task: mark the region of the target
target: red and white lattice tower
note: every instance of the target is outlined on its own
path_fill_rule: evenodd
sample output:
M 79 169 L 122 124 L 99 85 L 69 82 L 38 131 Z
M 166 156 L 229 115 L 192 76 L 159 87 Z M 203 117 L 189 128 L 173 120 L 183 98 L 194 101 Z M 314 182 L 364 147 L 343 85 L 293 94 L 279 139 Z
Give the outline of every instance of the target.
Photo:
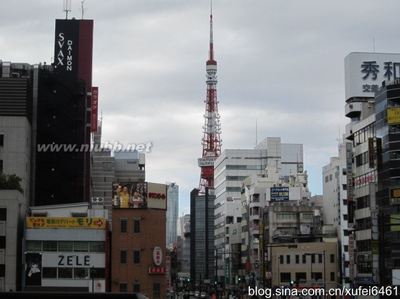
M 200 185 L 200 192 L 204 192 L 205 187 L 214 188 L 214 162 L 221 153 L 221 136 L 220 117 L 218 111 L 217 88 L 216 89 L 217 81 L 217 63 L 214 58 L 213 41 L 213 17 L 211 9 L 210 20 L 210 31 L 209 54 L 209 58 L 206 63 L 206 72 L 207 96 L 205 101 L 206 105 L 204 120 L 202 146 L 203 146 L 202 157 L 198 159 L 198 163 L 201 168 Z

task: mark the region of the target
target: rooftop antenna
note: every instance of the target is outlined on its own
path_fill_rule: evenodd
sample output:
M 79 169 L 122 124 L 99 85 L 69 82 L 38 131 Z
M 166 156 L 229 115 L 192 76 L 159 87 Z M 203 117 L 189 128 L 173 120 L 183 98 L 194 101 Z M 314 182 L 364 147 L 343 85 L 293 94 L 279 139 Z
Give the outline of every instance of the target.
M 375 38 L 373 35 L 373 52 L 377 51 L 375 49 Z
M 63 3 L 63 11 L 65 11 L 66 17 L 67 20 L 68 18 L 68 13 L 71 12 L 71 0 L 64 0 Z
M 255 146 L 257 146 L 258 142 L 258 122 L 256 118 L 255 134 L 255 139 L 256 143 Z
M 85 0 L 81 0 L 81 19 L 85 18 L 84 17 L 84 4 Z

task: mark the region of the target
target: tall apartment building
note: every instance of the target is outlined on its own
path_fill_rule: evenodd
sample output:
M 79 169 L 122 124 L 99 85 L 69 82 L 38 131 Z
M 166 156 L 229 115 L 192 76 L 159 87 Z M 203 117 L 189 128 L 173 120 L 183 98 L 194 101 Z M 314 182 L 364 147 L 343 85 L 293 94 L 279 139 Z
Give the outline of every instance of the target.
M 219 278 L 225 276 L 225 259 L 224 257 L 229 250 L 229 239 L 226 239 L 226 226 L 240 222 L 242 218 L 241 211 L 241 195 L 242 183 L 245 178 L 252 175 L 264 174 L 267 166 L 275 167 L 281 177 L 283 177 L 303 171 L 303 148 L 301 144 L 288 144 L 282 143 L 279 137 L 269 137 L 262 141 L 253 149 L 228 149 L 224 150 L 214 163 L 214 182 L 216 199 L 215 204 L 215 220 L 214 224 L 215 234 L 215 244 L 218 259 L 217 263 L 218 271 L 217 273 Z
M 167 186 L 167 197 L 168 203 L 167 201 L 166 230 L 166 245 L 170 247 L 176 243 L 177 239 L 178 212 L 179 208 L 179 186 L 175 183 L 168 183 Z
M 323 216 L 325 225 L 333 225 L 337 231 L 339 242 L 340 279 L 343 286 L 350 287 L 350 271 L 349 267 L 350 263 L 349 248 L 349 223 L 352 223 L 353 219 L 349 217 L 348 209 L 347 186 L 347 170 L 351 168 L 351 153 L 352 144 L 345 141 L 340 143 L 338 149 L 338 157 L 332 157 L 329 164 L 323 167 L 322 173 L 323 181 Z

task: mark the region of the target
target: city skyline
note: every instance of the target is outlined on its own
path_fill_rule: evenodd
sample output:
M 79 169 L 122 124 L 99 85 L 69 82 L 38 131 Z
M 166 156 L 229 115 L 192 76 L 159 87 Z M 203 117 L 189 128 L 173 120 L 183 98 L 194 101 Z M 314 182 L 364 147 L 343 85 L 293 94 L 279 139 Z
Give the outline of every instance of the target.
M 398 52 L 400 42 L 396 40 L 394 9 L 400 5 L 391 0 L 385 7 L 373 2 L 357 1 L 358 13 L 346 9 L 345 1 L 320 4 L 316 1 L 306 1 L 307 5 L 295 3 L 285 9 L 274 3 L 266 3 L 260 0 L 248 5 L 242 1 L 214 1 L 214 36 L 219 79 L 218 94 L 221 115 L 223 148 L 251 148 L 256 144 L 255 120 L 258 120 L 258 138 L 278 136 L 286 143 L 304 143 L 305 168 L 309 173 L 310 188 L 313 194 L 322 194 L 322 166 L 329 162 L 329 157 L 337 155 L 337 141 L 347 122 L 344 116 L 344 58 L 349 52 L 364 51 Z M 201 153 L 200 141 L 202 134 L 205 93 L 205 65 L 208 49 L 209 2 L 169 1 L 163 4 L 158 1 L 119 1 L 117 5 L 104 1 L 85 1 L 85 18 L 95 19 L 93 84 L 99 86 L 99 104 L 103 114 L 103 141 L 130 143 L 153 142 L 152 152 L 146 155 L 147 181 L 176 181 L 180 188 L 180 215 L 189 211 L 189 192 L 200 181 L 197 160 Z M 54 35 L 54 19 L 65 17 L 61 1 L 15 2 L 2 2 L 0 23 L 2 29 L 0 51 L 4 60 L 33 63 L 52 62 Z M 80 1 L 73 1 L 71 17 L 81 18 Z M 365 16 L 372 16 L 380 20 L 378 25 Z

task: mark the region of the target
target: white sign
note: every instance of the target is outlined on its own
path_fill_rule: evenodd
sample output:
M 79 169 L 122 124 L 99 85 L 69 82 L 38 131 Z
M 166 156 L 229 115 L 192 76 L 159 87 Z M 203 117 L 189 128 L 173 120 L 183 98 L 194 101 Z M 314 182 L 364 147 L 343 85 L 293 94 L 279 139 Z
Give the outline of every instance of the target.
M 210 166 L 214 166 L 214 161 L 217 159 L 214 157 L 207 157 L 203 158 L 199 158 L 198 161 L 198 165 L 199 167 Z
M 73 41 L 71 40 L 66 40 L 63 32 L 58 33 L 57 45 L 58 47 L 56 55 L 56 67 L 61 67 L 65 69 L 67 71 L 72 71 L 72 61 Z
M 85 268 L 89 267 L 104 268 L 105 266 L 105 253 L 89 253 L 67 252 L 50 253 L 42 253 L 42 267 L 81 267 Z
M 400 54 L 388 53 L 376 53 L 354 52 L 345 57 L 345 96 L 346 100 L 353 97 L 374 97 L 375 93 L 382 85 L 382 81 L 392 81 L 396 79 L 400 79 Z
M 156 266 L 160 266 L 162 263 L 162 249 L 158 246 L 156 246 L 153 250 L 153 261 Z

